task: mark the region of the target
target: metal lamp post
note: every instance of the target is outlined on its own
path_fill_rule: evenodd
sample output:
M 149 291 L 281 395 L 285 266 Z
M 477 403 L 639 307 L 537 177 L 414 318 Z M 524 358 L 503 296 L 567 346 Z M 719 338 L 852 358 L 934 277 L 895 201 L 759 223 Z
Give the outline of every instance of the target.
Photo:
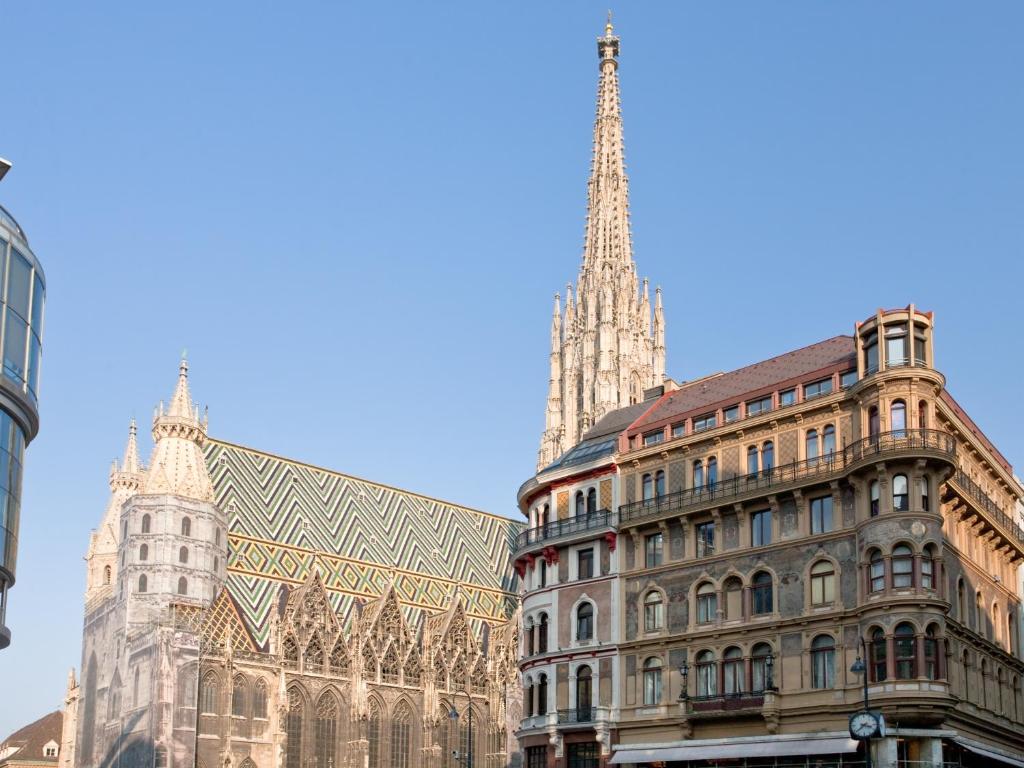
M 679 701 L 685 701 L 689 699 L 688 690 L 688 684 L 689 664 L 685 659 L 679 667 L 682 683 L 680 694 L 678 698 Z
M 774 683 L 773 674 L 774 658 L 773 654 L 770 654 L 765 657 L 765 689 L 768 691 L 776 691 Z
M 473 709 L 471 700 L 468 706 L 468 726 L 467 753 L 464 759 L 464 763 L 467 768 L 473 768 L 473 732 L 472 728 L 473 718 Z M 458 736 L 457 729 L 459 715 L 453 704 L 448 715 L 456 727 L 456 737 Z M 463 759 L 456 758 L 456 762 L 463 762 Z
M 863 708 L 865 712 L 869 712 L 868 685 L 868 680 L 867 667 L 864 660 L 867 656 L 866 644 L 862 636 L 860 640 L 862 655 L 858 655 L 850 669 L 851 673 L 863 675 Z M 865 768 L 871 768 L 872 764 L 870 746 L 870 738 L 865 739 Z

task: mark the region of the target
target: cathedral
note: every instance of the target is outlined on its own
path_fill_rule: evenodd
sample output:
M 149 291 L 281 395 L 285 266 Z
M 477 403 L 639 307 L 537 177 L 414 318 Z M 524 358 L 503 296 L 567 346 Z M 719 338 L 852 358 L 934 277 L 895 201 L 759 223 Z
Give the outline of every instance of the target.
M 511 725 L 519 721 L 517 581 L 509 563 L 509 546 L 523 526 L 513 521 L 210 438 L 207 420 L 191 400 L 187 363 L 182 361 L 173 395 L 153 416 L 153 451 L 147 466 L 139 459 L 136 425 L 131 424 L 123 460 L 111 467 L 109 503 L 88 547 L 81 681 L 69 679 L 61 759 L 64 768 L 109 766 L 292 768 L 448 766 L 472 752 L 472 766 L 499 768 L 519 762 Z

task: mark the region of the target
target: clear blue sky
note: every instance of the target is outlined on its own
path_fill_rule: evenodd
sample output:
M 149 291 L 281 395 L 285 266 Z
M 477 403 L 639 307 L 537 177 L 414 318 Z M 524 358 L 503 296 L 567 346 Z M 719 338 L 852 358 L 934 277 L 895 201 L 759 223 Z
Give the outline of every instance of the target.
M 0 151 L 16 167 L 0 185 L 0 199 L 25 227 L 49 281 L 41 392 L 42 432 L 28 450 L 18 582 L 10 595 L 11 648 L 0 653 L 0 736 L 60 704 L 68 666 L 79 666 L 84 551 L 107 500 L 106 473 L 134 413 L 146 428 L 155 402 L 169 397 L 181 348 L 189 348 L 194 395 L 208 405 L 213 435 L 503 514 L 515 514 L 514 492 L 533 468 L 543 421 L 551 295 L 575 277 L 580 257 L 597 69 L 595 38 L 603 28 L 606 2 L 420 3 L 51 3 L 5 0 Z M 937 358 L 952 391 L 1012 462 L 1023 463 L 1020 318 L 1024 241 L 1024 3 L 630 2 L 616 6 L 636 256 L 640 272 L 665 288 L 669 374 L 682 379 L 730 369 L 842 332 L 878 308 L 913 303 L 936 312 Z

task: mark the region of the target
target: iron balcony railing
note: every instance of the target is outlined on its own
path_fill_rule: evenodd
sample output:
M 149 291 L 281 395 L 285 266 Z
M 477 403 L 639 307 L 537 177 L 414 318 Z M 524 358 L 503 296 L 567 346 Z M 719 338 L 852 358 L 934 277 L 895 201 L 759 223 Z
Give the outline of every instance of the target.
M 699 712 L 704 711 L 733 710 L 753 708 L 762 706 L 764 701 L 764 691 L 751 692 L 745 691 L 725 694 L 706 695 L 693 697 L 692 702 L 693 710 Z
M 596 713 L 596 708 L 592 707 L 577 707 L 579 708 L 561 709 L 557 711 L 558 724 L 577 724 L 594 722 Z
M 611 525 L 611 512 L 607 510 L 601 510 L 590 513 L 586 513 L 569 518 L 549 522 L 542 526 L 527 529 L 517 536 L 516 545 L 517 550 L 525 548 L 531 545 L 580 532 L 607 527 Z
M 954 483 L 962 489 L 971 500 L 987 514 L 1014 536 L 1018 543 L 1024 544 L 1024 531 L 1017 522 L 1004 512 L 1002 508 L 990 499 L 980 486 L 961 470 L 958 470 L 952 479 Z
M 770 493 L 786 486 L 798 484 L 811 480 L 820 480 L 846 471 L 863 460 L 906 452 L 925 451 L 944 455 L 952 459 L 956 449 L 955 438 L 948 433 L 936 430 L 907 429 L 882 433 L 855 442 L 838 451 L 821 456 L 723 480 L 716 483 L 678 491 L 654 498 L 624 504 L 619 507 L 619 526 L 691 507 L 709 506 L 743 496 Z

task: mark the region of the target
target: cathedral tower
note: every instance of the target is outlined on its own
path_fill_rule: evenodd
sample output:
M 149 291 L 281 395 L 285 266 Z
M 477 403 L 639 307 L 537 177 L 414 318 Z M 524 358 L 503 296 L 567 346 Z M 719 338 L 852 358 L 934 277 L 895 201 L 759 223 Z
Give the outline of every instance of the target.
M 661 383 L 665 368 L 664 324 L 660 289 L 656 289 L 653 322 L 647 279 L 640 290 L 632 254 L 618 78 L 619 38 L 614 35 L 610 19 L 597 43 L 600 67 L 583 259 L 574 297 L 572 286 L 567 286 L 564 315 L 556 294 L 551 331 L 551 370 L 544 431 L 538 457 L 539 470 L 578 442 L 583 433 L 607 412 L 642 399 L 643 390 Z

